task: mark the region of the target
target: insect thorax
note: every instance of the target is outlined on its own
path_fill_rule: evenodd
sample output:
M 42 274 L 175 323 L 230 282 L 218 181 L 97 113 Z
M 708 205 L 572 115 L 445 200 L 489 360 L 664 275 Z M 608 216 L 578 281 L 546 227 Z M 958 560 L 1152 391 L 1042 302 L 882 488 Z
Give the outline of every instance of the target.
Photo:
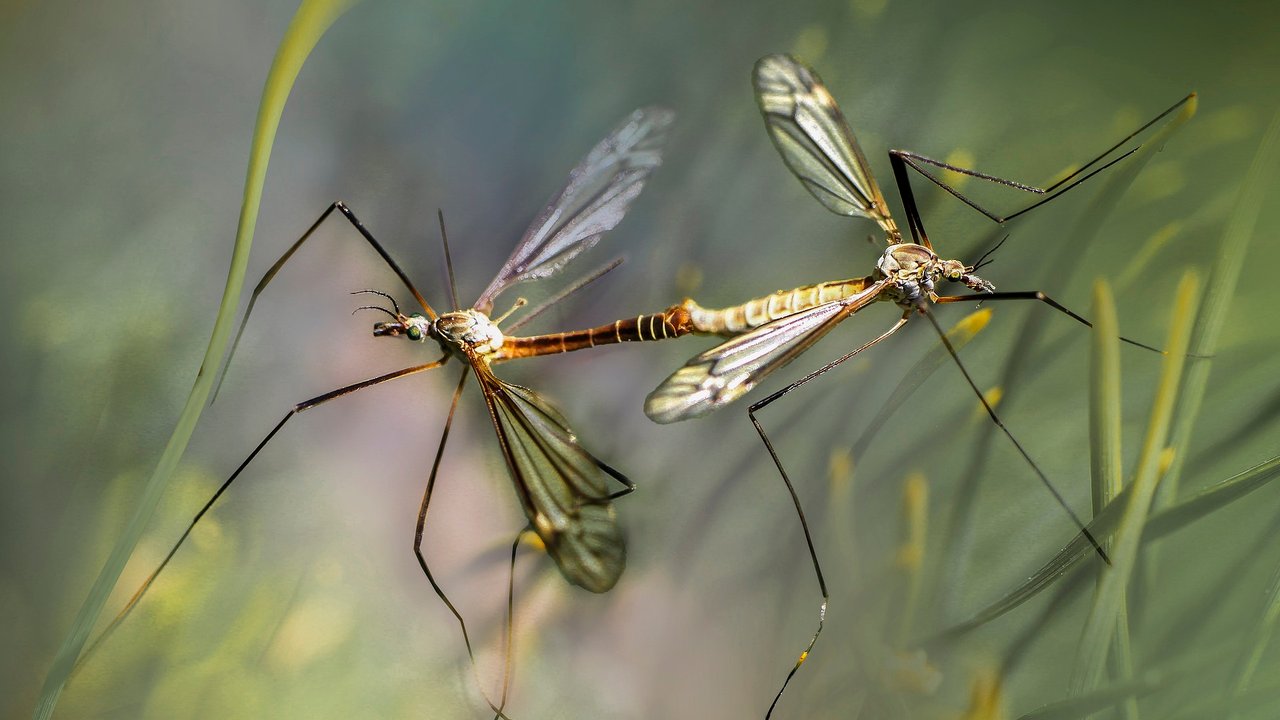
M 927 247 L 913 243 L 903 243 L 890 246 L 885 250 L 877 264 L 877 275 L 894 283 L 892 292 L 897 302 L 914 303 L 926 296 L 933 297 L 936 282 L 941 279 L 962 283 L 974 290 L 990 293 L 994 288 L 990 284 L 972 274 L 972 268 L 957 260 L 944 260 Z
M 924 295 L 933 293 L 935 280 L 943 274 L 943 261 L 929 248 L 913 243 L 903 243 L 890 246 L 886 249 L 877 263 L 877 272 L 896 286 L 896 293 L 900 302 L 914 302 Z
M 473 309 L 444 313 L 436 319 L 434 328 L 436 337 L 446 348 L 467 346 L 479 355 L 487 355 L 497 351 L 503 346 L 504 336 L 500 329 L 485 314 Z

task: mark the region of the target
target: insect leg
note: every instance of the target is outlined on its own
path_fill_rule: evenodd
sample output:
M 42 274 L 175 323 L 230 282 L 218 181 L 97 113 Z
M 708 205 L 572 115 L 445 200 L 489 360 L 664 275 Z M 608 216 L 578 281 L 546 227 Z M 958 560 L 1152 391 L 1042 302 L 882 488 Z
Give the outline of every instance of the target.
M 434 318 L 435 314 L 405 273 L 355 215 L 342 201 L 336 201 L 330 205 L 266 272 L 253 290 L 220 375 L 212 391 L 211 402 L 215 399 L 233 358 L 250 315 L 260 294 L 293 255 L 311 236 L 314 232 L 335 210 L 342 214 L 373 248 L 414 296 L 430 318 Z
M 791 680 L 806 660 L 822 631 L 829 600 L 829 594 L 806 517 L 796 490 L 785 469 L 773 445 L 756 415 L 757 412 L 788 393 L 888 337 L 905 325 L 909 316 L 909 312 L 883 334 L 772 394 L 749 407 L 748 415 L 781 476 L 796 510 L 822 596 L 817 629 L 786 676 L 783 683 L 773 699 L 766 714 L 766 718 L 770 717 Z
M 1049 491 L 1059 505 L 1063 507 L 1072 520 L 1100 557 L 1109 565 L 1110 561 L 1105 551 L 1065 499 L 1017 439 L 1002 421 L 958 357 L 950 340 L 932 313 L 927 308 L 921 305 L 920 310 L 929 320 L 968 384 L 978 397 L 982 405 L 993 422 L 1010 440 L 1018 452 L 1029 464 L 1042 483 Z
M 1004 223 L 1054 199 L 1137 151 L 1140 145 L 1129 150 L 1095 168 L 1095 166 L 1141 133 L 1195 98 L 1195 94 L 1191 93 L 1115 143 L 1093 159 L 1047 187 L 1043 188 L 956 166 L 905 150 L 890 150 L 890 156 L 909 222 L 916 226 L 919 222 L 919 214 L 905 172 L 905 167 L 909 166 L 925 178 L 996 223 Z M 1046 197 L 1008 215 L 998 215 L 982 207 L 934 174 L 925 169 L 924 164 Z
M 513 682 L 514 667 L 513 663 L 514 643 L 514 570 L 518 548 L 521 540 L 527 532 L 536 535 L 531 527 L 527 527 L 517 534 L 512 544 L 510 554 L 507 601 L 505 624 L 505 641 L 503 681 L 498 707 L 494 709 L 496 714 L 494 720 L 507 717 L 503 714 L 509 695 L 509 690 Z
M 1002 224 L 1053 200 L 1136 152 L 1139 147 L 1135 147 L 1075 180 L 1064 187 L 1060 187 L 1062 180 L 1047 188 L 1041 188 L 954 166 L 905 150 L 891 150 L 889 154 L 909 221 L 913 219 L 919 224 L 919 214 L 914 196 L 910 189 L 905 168 L 909 166 L 924 177 L 995 223 Z M 1000 215 L 988 210 L 966 196 L 934 174 L 923 168 L 920 163 L 932 165 L 948 170 L 997 183 L 1027 192 L 1047 196 L 1007 215 Z M 1078 170 L 1066 177 L 1073 178 L 1080 174 Z M 1097 162 L 1098 158 L 1088 164 Z
M 495 718 L 506 717 L 502 714 L 508 699 L 508 692 L 513 682 L 514 665 L 512 660 L 514 651 L 514 567 L 521 538 L 526 534 L 538 537 L 530 525 L 517 534 L 511 548 L 505 630 L 506 641 L 505 645 L 503 683 Z M 636 484 L 618 471 L 597 458 L 592 457 L 597 466 L 610 476 L 623 485 L 623 489 L 608 495 L 610 501 L 635 492 Z
M 476 668 L 476 658 L 468 629 L 460 612 L 444 591 L 434 576 L 424 556 L 422 548 L 427 514 L 449 435 L 460 397 L 470 370 L 468 365 L 461 374 L 451 401 L 450 407 L 435 455 L 417 519 L 414 538 L 413 550 L 419 565 L 435 593 L 456 619 L 461 630 L 465 646 L 479 690 L 487 705 L 496 713 L 495 717 L 505 717 L 500 706 L 493 703 L 483 689 Z
M 90 658 L 95 650 L 123 621 L 137 604 L 171 560 L 197 524 L 246 468 L 292 417 L 304 411 L 332 400 L 380 383 L 432 369 L 442 365 L 448 357 L 433 362 L 402 369 L 357 383 L 345 386 L 297 404 L 276 424 L 205 503 L 195 515 L 181 535 L 157 567 L 146 579 L 78 661 L 75 667 L 79 668 Z
M 1041 291 L 1016 291 L 1007 292 L 982 293 L 954 296 L 942 296 L 935 299 L 935 303 L 970 302 L 968 301 L 983 302 L 991 300 L 1033 300 L 1042 302 L 1084 325 L 1091 328 L 1093 323 L 1054 300 Z M 1119 340 L 1134 346 L 1161 354 L 1166 354 L 1163 350 L 1129 338 L 1121 336 Z

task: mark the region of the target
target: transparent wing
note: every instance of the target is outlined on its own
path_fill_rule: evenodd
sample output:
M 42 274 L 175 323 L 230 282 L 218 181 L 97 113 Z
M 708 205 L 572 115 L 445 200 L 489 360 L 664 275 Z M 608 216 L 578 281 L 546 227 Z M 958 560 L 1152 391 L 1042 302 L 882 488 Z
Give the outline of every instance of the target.
M 607 487 L 607 476 L 596 459 L 578 444 L 564 417 L 544 399 L 528 388 L 503 382 L 494 376 L 487 363 L 472 357 L 472 365 L 480 383 L 512 478 L 529 522 L 568 581 L 598 594 L 612 588 L 625 568 L 625 542 L 617 523 Z
M 884 280 L 871 285 L 859 294 L 817 306 L 777 319 L 727 341 L 693 358 L 659 385 L 646 399 L 645 412 L 654 422 L 669 423 L 701 416 L 733 401 L 752 389 L 765 376 L 787 364 L 815 343 L 844 319 L 875 300 L 888 284 Z
M 771 55 L 760 59 L 753 70 L 756 95 L 768 132 L 786 164 L 813 196 L 831 211 L 841 215 L 865 217 L 876 221 L 890 237 L 890 243 L 897 242 L 900 235 L 866 161 L 836 102 L 813 70 L 794 58 L 784 55 Z
M 593 246 L 603 234 L 617 225 L 642 189 L 648 176 L 661 162 L 661 149 L 675 113 L 663 108 L 649 107 L 635 110 L 625 122 L 593 148 L 570 173 L 567 185 L 550 202 L 531 224 L 509 258 L 475 304 L 476 309 L 488 313 L 496 296 L 514 283 L 551 276 L 578 254 Z

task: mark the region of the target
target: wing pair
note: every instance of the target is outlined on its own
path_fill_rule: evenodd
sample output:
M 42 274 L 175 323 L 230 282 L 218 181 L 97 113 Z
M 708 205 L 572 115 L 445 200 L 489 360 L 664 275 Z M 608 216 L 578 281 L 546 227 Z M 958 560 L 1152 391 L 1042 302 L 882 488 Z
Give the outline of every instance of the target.
M 607 487 L 608 476 L 627 482 L 581 447 L 563 415 L 532 390 L 497 379 L 486 359 L 464 350 L 479 383 L 505 459 L 526 516 L 566 579 L 593 592 L 604 592 L 613 587 L 625 567 L 625 545 Z M 552 276 L 577 255 L 593 246 L 603 234 L 618 224 L 642 189 L 649 174 L 659 165 L 661 148 L 674 114 L 663 108 L 639 108 L 626 121 L 592 149 L 570 173 L 568 183 L 532 223 L 504 265 L 473 306 L 488 315 L 497 295 L 517 283 Z

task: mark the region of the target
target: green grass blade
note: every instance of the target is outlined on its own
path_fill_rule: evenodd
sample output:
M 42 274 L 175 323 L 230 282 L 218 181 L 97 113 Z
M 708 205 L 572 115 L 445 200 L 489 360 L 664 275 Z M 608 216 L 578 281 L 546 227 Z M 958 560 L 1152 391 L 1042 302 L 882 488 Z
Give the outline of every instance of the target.
M 1118 495 L 1122 487 L 1120 390 L 1121 381 L 1118 323 L 1113 296 L 1105 280 L 1100 279 L 1095 282 L 1094 291 L 1093 316 L 1094 325 L 1090 381 L 1090 434 L 1093 513 L 1097 515 Z
M 1079 695 L 1097 688 L 1104 675 L 1118 620 L 1124 611 L 1126 590 L 1137 562 L 1143 531 L 1161 475 L 1159 466 L 1161 453 L 1166 444 L 1181 378 L 1193 321 L 1199 282 L 1193 271 L 1187 271 L 1179 285 L 1167 351 L 1133 486 L 1116 531 L 1110 565 L 1103 571 L 1089 616 L 1082 631 L 1075 667 L 1069 685 L 1072 695 Z
M 1177 130 L 1196 113 L 1197 104 L 1193 97 L 1168 123 L 1139 148 L 1130 158 L 1113 170 L 1106 183 L 1080 217 L 1072 231 L 1073 243 L 1061 245 L 1045 264 L 1054 271 L 1043 280 L 1041 290 L 1052 296 L 1058 294 L 1071 283 L 1087 248 L 1096 240 L 1104 224 L 1141 171 Z M 953 554 L 940 581 L 942 588 L 958 588 L 967 574 L 970 549 L 973 543 L 972 499 L 979 496 L 978 484 L 984 474 L 985 463 L 997 431 L 989 425 L 976 442 L 972 460 L 964 475 L 957 497 L 939 535 L 947 539 Z M 1027 316 L 1018 330 L 1006 361 L 1000 372 L 1000 386 L 1006 391 L 1006 402 L 1022 375 L 1032 367 L 1030 362 L 1045 327 L 1041 317 L 1033 313 Z
M 1132 256 L 1129 262 L 1115 278 L 1115 285 L 1123 291 L 1133 285 L 1141 279 L 1147 277 L 1156 256 L 1167 247 L 1185 229 L 1186 221 L 1176 220 L 1155 231 L 1147 240 Z
M 1275 633 L 1276 627 L 1280 620 L 1280 571 L 1273 576 L 1272 584 L 1268 596 L 1268 601 L 1259 624 L 1253 633 L 1254 641 L 1247 651 L 1242 654 L 1236 666 L 1236 678 L 1231 690 L 1231 699 L 1239 699 L 1247 691 L 1261 663 L 1265 651 Z
M 1148 670 L 1133 680 L 1110 685 L 1080 696 L 1048 703 L 1019 717 L 1019 720 L 1063 720 L 1083 718 L 1131 700 L 1135 701 L 1143 696 L 1166 692 L 1191 686 L 1193 682 L 1220 667 L 1235 651 L 1234 644 L 1228 641 L 1204 647 L 1194 655 L 1177 655 L 1161 658 Z M 1200 717 L 1221 717 L 1218 713 L 1208 712 L 1202 706 Z M 1221 698 L 1210 698 L 1213 706 L 1221 707 Z M 1155 699 L 1163 699 L 1158 694 Z
M 1090 380 L 1090 430 L 1092 501 L 1094 516 L 1099 513 L 1122 491 L 1121 430 L 1121 377 L 1119 331 L 1113 296 L 1105 279 L 1095 281 L 1093 311 L 1094 325 Z M 1126 599 L 1122 597 L 1112 644 L 1112 678 L 1122 684 L 1133 679 L 1132 657 Z M 1140 716 L 1136 698 L 1131 696 L 1123 698 L 1123 715 L 1128 720 L 1135 720 Z M 1102 591 L 1102 570 L 1100 566 L 1096 591 Z
M 1260 488 L 1280 476 L 1280 455 L 1211 486 L 1173 507 L 1153 515 L 1144 528 L 1142 543 L 1147 545 L 1181 529 Z M 942 633 L 943 637 L 957 635 L 987 623 L 1026 602 L 1054 583 L 1086 557 L 1093 554 L 1092 548 L 1082 535 L 1077 535 L 1050 560 L 1019 586 L 963 622 L 953 626 Z M 1099 542 L 1109 539 L 1115 531 L 1121 514 L 1129 499 L 1132 486 L 1125 488 L 1102 512 L 1086 525 Z
M 1218 718 L 1227 717 L 1233 713 L 1241 713 L 1264 707 L 1270 707 L 1274 713 L 1277 700 L 1280 696 L 1280 682 L 1273 681 L 1255 687 L 1227 701 L 1214 697 L 1189 705 L 1179 714 L 1173 716 L 1168 720 L 1201 720 L 1205 718 Z M 1274 714 L 1259 715 L 1250 715 L 1250 717 L 1258 717 L 1275 718 Z
M 1198 355 L 1211 355 L 1216 348 L 1227 305 L 1236 285 L 1248 240 L 1256 223 L 1265 191 L 1274 183 L 1273 173 L 1280 164 L 1280 113 L 1273 120 L 1257 152 L 1225 231 L 1223 251 L 1211 271 L 1203 308 L 1193 329 L 1190 350 Z M 1280 456 L 1253 467 L 1205 489 L 1188 499 L 1160 510 L 1150 518 L 1141 542 L 1148 544 L 1206 516 L 1268 483 L 1280 474 Z M 947 635 L 963 632 L 986 623 L 1025 602 L 1050 585 L 1077 563 L 1089 547 L 1078 538 L 1073 540 L 1021 585 L 963 622 L 945 631 Z M 1209 360 L 1197 359 L 1190 364 L 1186 374 L 1185 390 L 1171 433 L 1173 447 L 1185 449 L 1177 454 L 1165 478 L 1179 478 L 1185 459 L 1185 451 L 1207 380 Z M 1118 514 L 1119 502 L 1127 502 L 1128 488 L 1088 525 L 1091 533 L 1099 539 L 1111 536 Z
M 1109 686 L 1081 696 L 1046 704 L 1037 709 L 1019 716 L 1018 720 L 1077 720 L 1126 702 L 1132 702 L 1142 695 L 1152 693 L 1167 685 L 1158 675 L 1149 674 L 1141 679 Z
M 1193 329 L 1190 352 L 1201 357 L 1188 365 L 1183 392 L 1173 425 L 1171 446 L 1177 450 L 1155 499 L 1155 509 L 1169 507 L 1178 497 L 1185 455 L 1203 399 L 1212 363 L 1209 358 L 1216 352 L 1219 339 L 1248 249 L 1263 203 L 1276 179 L 1275 170 L 1280 164 L 1280 113 L 1277 113 L 1264 137 L 1228 219 L 1222 242 L 1211 270 L 1202 310 Z M 1144 564 L 1143 581 L 1137 588 L 1137 598 L 1141 599 L 1147 588 L 1157 587 L 1161 562 L 1157 551 L 1153 551 Z
M 46 676 L 32 717 L 40 720 L 50 718 L 67 679 L 118 578 L 138 542 L 186 448 L 210 392 L 216 368 L 225 351 L 242 289 L 270 153 L 285 103 L 301 66 L 329 26 L 352 4 L 354 0 L 303 0 L 288 28 L 275 57 L 265 85 L 255 128 L 231 265 L 211 337 L 195 381 L 172 434 L 153 473 L 147 481 L 129 523 L 117 541 L 81 607 Z
M 1069 604 L 1077 598 L 1086 578 L 1084 573 L 1077 571 L 1057 584 L 1050 598 L 1038 608 L 1038 613 L 1030 622 L 1026 622 L 1016 633 L 1011 641 L 1007 643 L 1001 668 L 1001 676 L 1008 677 L 1012 675 L 1050 630 L 1051 625 L 1066 612 Z M 940 639 L 946 639 L 945 635 Z
M 1253 234 L 1262 208 L 1274 189 L 1277 171 L 1280 167 L 1280 112 L 1270 124 L 1245 178 L 1235 206 L 1228 220 L 1222 242 L 1211 270 L 1202 308 L 1193 330 L 1189 351 L 1200 356 L 1211 356 L 1216 352 L 1219 340 L 1247 253 L 1248 244 Z M 1187 448 L 1206 388 L 1211 362 L 1207 359 L 1201 359 L 1189 364 L 1182 397 L 1172 432 L 1172 446 L 1179 449 Z M 1157 508 L 1168 506 L 1176 499 L 1185 452 L 1179 452 L 1174 459 L 1157 500 Z
M 1256 490 L 1280 475 L 1280 456 L 1277 456 L 1207 488 L 1172 507 L 1162 511 L 1152 517 L 1144 534 L 1144 542 L 1150 542 L 1165 536 L 1211 514 L 1220 508 Z

